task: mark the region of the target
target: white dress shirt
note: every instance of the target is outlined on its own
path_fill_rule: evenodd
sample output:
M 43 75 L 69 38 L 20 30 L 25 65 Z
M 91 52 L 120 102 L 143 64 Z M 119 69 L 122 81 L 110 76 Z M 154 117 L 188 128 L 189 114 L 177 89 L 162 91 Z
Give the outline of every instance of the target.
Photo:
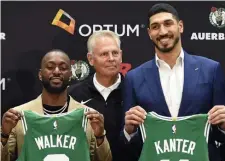
M 165 61 L 159 59 L 157 55 L 156 56 L 156 65 L 158 66 L 160 79 L 161 84 L 165 99 L 171 115 L 173 117 L 177 117 L 178 115 L 179 110 L 182 97 L 184 80 L 184 53 L 182 49 L 181 52 L 179 56 L 176 61 L 176 63 L 172 69 L 171 68 Z
M 96 88 L 104 98 L 106 101 L 110 93 L 118 87 L 121 82 L 121 76 L 122 75 L 118 74 L 118 78 L 116 82 L 112 85 L 110 87 L 106 87 L 102 85 L 97 81 L 96 77 L 96 73 L 95 72 L 93 79 L 94 86 L 96 87 Z

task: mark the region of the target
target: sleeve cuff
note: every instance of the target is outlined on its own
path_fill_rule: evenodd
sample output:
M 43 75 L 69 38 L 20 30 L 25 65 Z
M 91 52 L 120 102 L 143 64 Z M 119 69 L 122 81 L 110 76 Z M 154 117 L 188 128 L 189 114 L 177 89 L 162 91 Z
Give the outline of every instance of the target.
M 99 161 L 110 161 L 112 157 L 110 147 L 107 139 L 105 136 L 103 143 L 99 146 L 98 147 L 96 142 L 96 151 L 98 158 Z
M 225 133 L 225 131 L 223 130 L 219 127 L 218 128 L 224 135 Z
M 9 158 L 8 153 L 8 144 L 4 145 L 1 143 L 1 159 L 5 161 L 9 160 L 9 159 L 8 156 Z
M 124 128 L 124 134 L 128 142 L 138 133 L 138 130 L 135 132 L 129 135 Z

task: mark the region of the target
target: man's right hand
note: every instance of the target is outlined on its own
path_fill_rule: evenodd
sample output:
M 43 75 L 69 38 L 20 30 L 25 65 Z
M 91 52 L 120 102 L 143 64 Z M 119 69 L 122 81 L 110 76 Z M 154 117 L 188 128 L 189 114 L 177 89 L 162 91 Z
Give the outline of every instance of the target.
M 21 116 L 20 112 L 16 111 L 16 110 L 12 108 L 10 109 L 3 115 L 2 124 L 2 133 L 9 135 L 13 128 L 16 126 L 18 121 L 20 120 Z
M 136 131 L 138 126 L 144 122 L 144 118 L 145 119 L 147 114 L 145 110 L 139 106 L 137 106 L 130 108 L 125 114 L 125 129 L 126 131 L 129 135 L 135 132 Z

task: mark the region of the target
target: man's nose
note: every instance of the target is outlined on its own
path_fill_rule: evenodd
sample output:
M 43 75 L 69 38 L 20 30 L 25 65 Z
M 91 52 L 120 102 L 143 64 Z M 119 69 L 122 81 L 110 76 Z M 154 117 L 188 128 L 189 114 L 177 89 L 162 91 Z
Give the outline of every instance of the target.
M 109 54 L 109 60 L 113 61 L 114 59 L 114 57 L 111 51 Z
M 60 70 L 59 67 L 56 67 L 53 72 L 54 74 L 58 74 L 62 72 Z
M 161 35 L 166 35 L 168 32 L 167 28 L 162 25 L 161 25 L 159 33 Z

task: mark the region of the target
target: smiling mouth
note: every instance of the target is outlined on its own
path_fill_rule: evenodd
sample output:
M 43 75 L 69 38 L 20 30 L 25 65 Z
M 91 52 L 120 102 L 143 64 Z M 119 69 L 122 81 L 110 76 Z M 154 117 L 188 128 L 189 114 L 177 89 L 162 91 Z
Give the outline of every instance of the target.
M 162 45 L 167 45 L 169 41 L 171 38 L 169 37 L 165 37 L 167 38 L 162 38 L 158 40 Z
M 168 37 L 166 38 L 161 38 L 160 41 L 167 41 L 171 38 Z

